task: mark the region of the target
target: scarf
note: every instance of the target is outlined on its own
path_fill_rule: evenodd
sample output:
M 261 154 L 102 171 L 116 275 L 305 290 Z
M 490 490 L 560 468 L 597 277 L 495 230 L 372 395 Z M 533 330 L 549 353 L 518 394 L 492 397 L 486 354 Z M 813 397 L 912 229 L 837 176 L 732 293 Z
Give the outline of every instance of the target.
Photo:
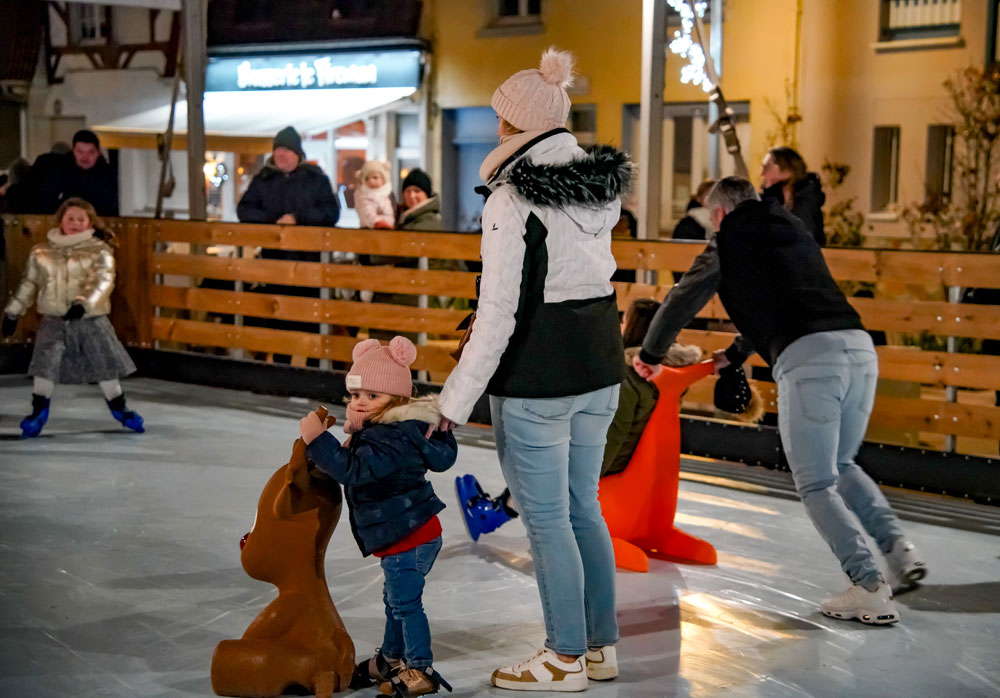
M 346 420 L 343 428 L 346 434 L 353 434 L 360 431 L 364 425 L 364 414 L 355 411 L 349 404 L 346 410 Z
M 484 160 L 479 173 L 481 180 L 485 183 L 489 183 L 497 173 L 498 168 L 517 151 L 527 143 L 551 129 L 542 129 L 544 130 L 526 131 L 501 137 L 499 146 L 489 153 Z
M 54 228 L 47 232 L 47 238 L 55 247 L 69 247 L 89 239 L 93 236 L 94 232 L 93 227 L 79 233 L 71 234 L 64 234 L 60 228 Z

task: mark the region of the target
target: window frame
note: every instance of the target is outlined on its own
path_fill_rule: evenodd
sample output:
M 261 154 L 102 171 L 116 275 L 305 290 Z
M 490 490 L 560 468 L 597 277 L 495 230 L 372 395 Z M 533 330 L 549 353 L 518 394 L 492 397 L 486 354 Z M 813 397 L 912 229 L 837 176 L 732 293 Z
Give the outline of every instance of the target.
M 901 127 L 897 125 L 877 125 L 873 127 L 871 186 L 869 206 L 870 213 L 892 213 L 898 209 L 899 201 L 899 171 L 901 136 Z M 888 153 L 880 152 L 880 132 L 888 132 Z M 887 171 L 883 172 L 883 163 L 888 165 Z

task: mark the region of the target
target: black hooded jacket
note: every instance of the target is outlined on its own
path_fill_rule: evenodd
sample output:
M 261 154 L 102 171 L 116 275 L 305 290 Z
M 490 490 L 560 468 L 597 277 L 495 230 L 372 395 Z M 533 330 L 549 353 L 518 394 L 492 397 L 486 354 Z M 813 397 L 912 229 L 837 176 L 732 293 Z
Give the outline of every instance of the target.
M 45 153 L 37 158 L 26 180 L 18 185 L 15 191 L 9 191 L 12 211 L 20 213 L 54 214 L 65 199 L 77 197 L 84 199 L 93 205 L 99 216 L 119 216 L 119 200 L 118 179 L 113 169 L 104 157 L 100 156 L 92 168 L 84 170 L 78 167 L 72 153 Z
M 823 192 L 819 178 L 815 173 L 809 172 L 806 177 L 797 181 L 793 187 L 793 197 L 792 206 L 788 210 L 800 220 L 807 231 L 811 233 L 816 241 L 821 247 L 826 245 L 822 207 L 826 198 Z M 761 200 L 773 199 L 781 206 L 785 205 L 783 189 L 784 182 L 779 182 L 761 191 Z
M 833 280 L 820 248 L 798 219 L 773 201 L 745 201 L 724 217 L 720 229 L 661 305 L 643 342 L 640 359 L 648 364 L 659 363 L 677 334 L 717 292 L 729 316 L 741 334 L 732 352 L 726 353 L 734 363 L 741 363 L 747 353 L 757 351 L 771 366 L 788 345 L 802 336 L 817 332 L 864 328 L 860 318 Z

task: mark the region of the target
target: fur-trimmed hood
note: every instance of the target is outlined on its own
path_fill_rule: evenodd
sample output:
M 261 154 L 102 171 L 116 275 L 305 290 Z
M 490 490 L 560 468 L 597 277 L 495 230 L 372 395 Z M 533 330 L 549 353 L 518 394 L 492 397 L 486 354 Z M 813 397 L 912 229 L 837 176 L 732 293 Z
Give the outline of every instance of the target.
M 436 425 L 440 422 L 441 414 L 438 405 L 437 396 L 427 396 L 413 399 L 408 403 L 387 410 L 378 423 L 385 424 L 414 420 Z
M 634 174 L 634 166 L 627 154 L 611 146 L 598 145 L 592 148 L 581 157 L 564 162 L 549 162 L 543 152 L 536 155 L 531 151 L 512 165 L 507 180 L 520 195 L 535 205 L 561 207 L 571 205 L 591 207 L 601 206 L 617 199 L 629 192 Z
M 675 367 L 681 367 L 691 365 L 701 361 L 703 354 L 702 350 L 697 345 L 682 345 L 678 343 L 673 343 L 662 361 L 663 365 Z M 640 346 L 625 348 L 625 361 L 628 366 L 632 366 L 633 360 L 642 348 Z

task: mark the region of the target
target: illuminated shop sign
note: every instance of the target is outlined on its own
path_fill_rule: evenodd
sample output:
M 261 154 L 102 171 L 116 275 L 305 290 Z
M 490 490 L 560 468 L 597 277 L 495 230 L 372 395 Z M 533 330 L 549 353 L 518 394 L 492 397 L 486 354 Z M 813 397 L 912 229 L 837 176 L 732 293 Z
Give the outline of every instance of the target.
M 317 54 L 295 54 L 237 57 L 211 57 L 206 72 L 206 92 L 329 89 L 375 87 L 418 87 L 420 75 L 420 53 L 416 51 L 370 52 Z

